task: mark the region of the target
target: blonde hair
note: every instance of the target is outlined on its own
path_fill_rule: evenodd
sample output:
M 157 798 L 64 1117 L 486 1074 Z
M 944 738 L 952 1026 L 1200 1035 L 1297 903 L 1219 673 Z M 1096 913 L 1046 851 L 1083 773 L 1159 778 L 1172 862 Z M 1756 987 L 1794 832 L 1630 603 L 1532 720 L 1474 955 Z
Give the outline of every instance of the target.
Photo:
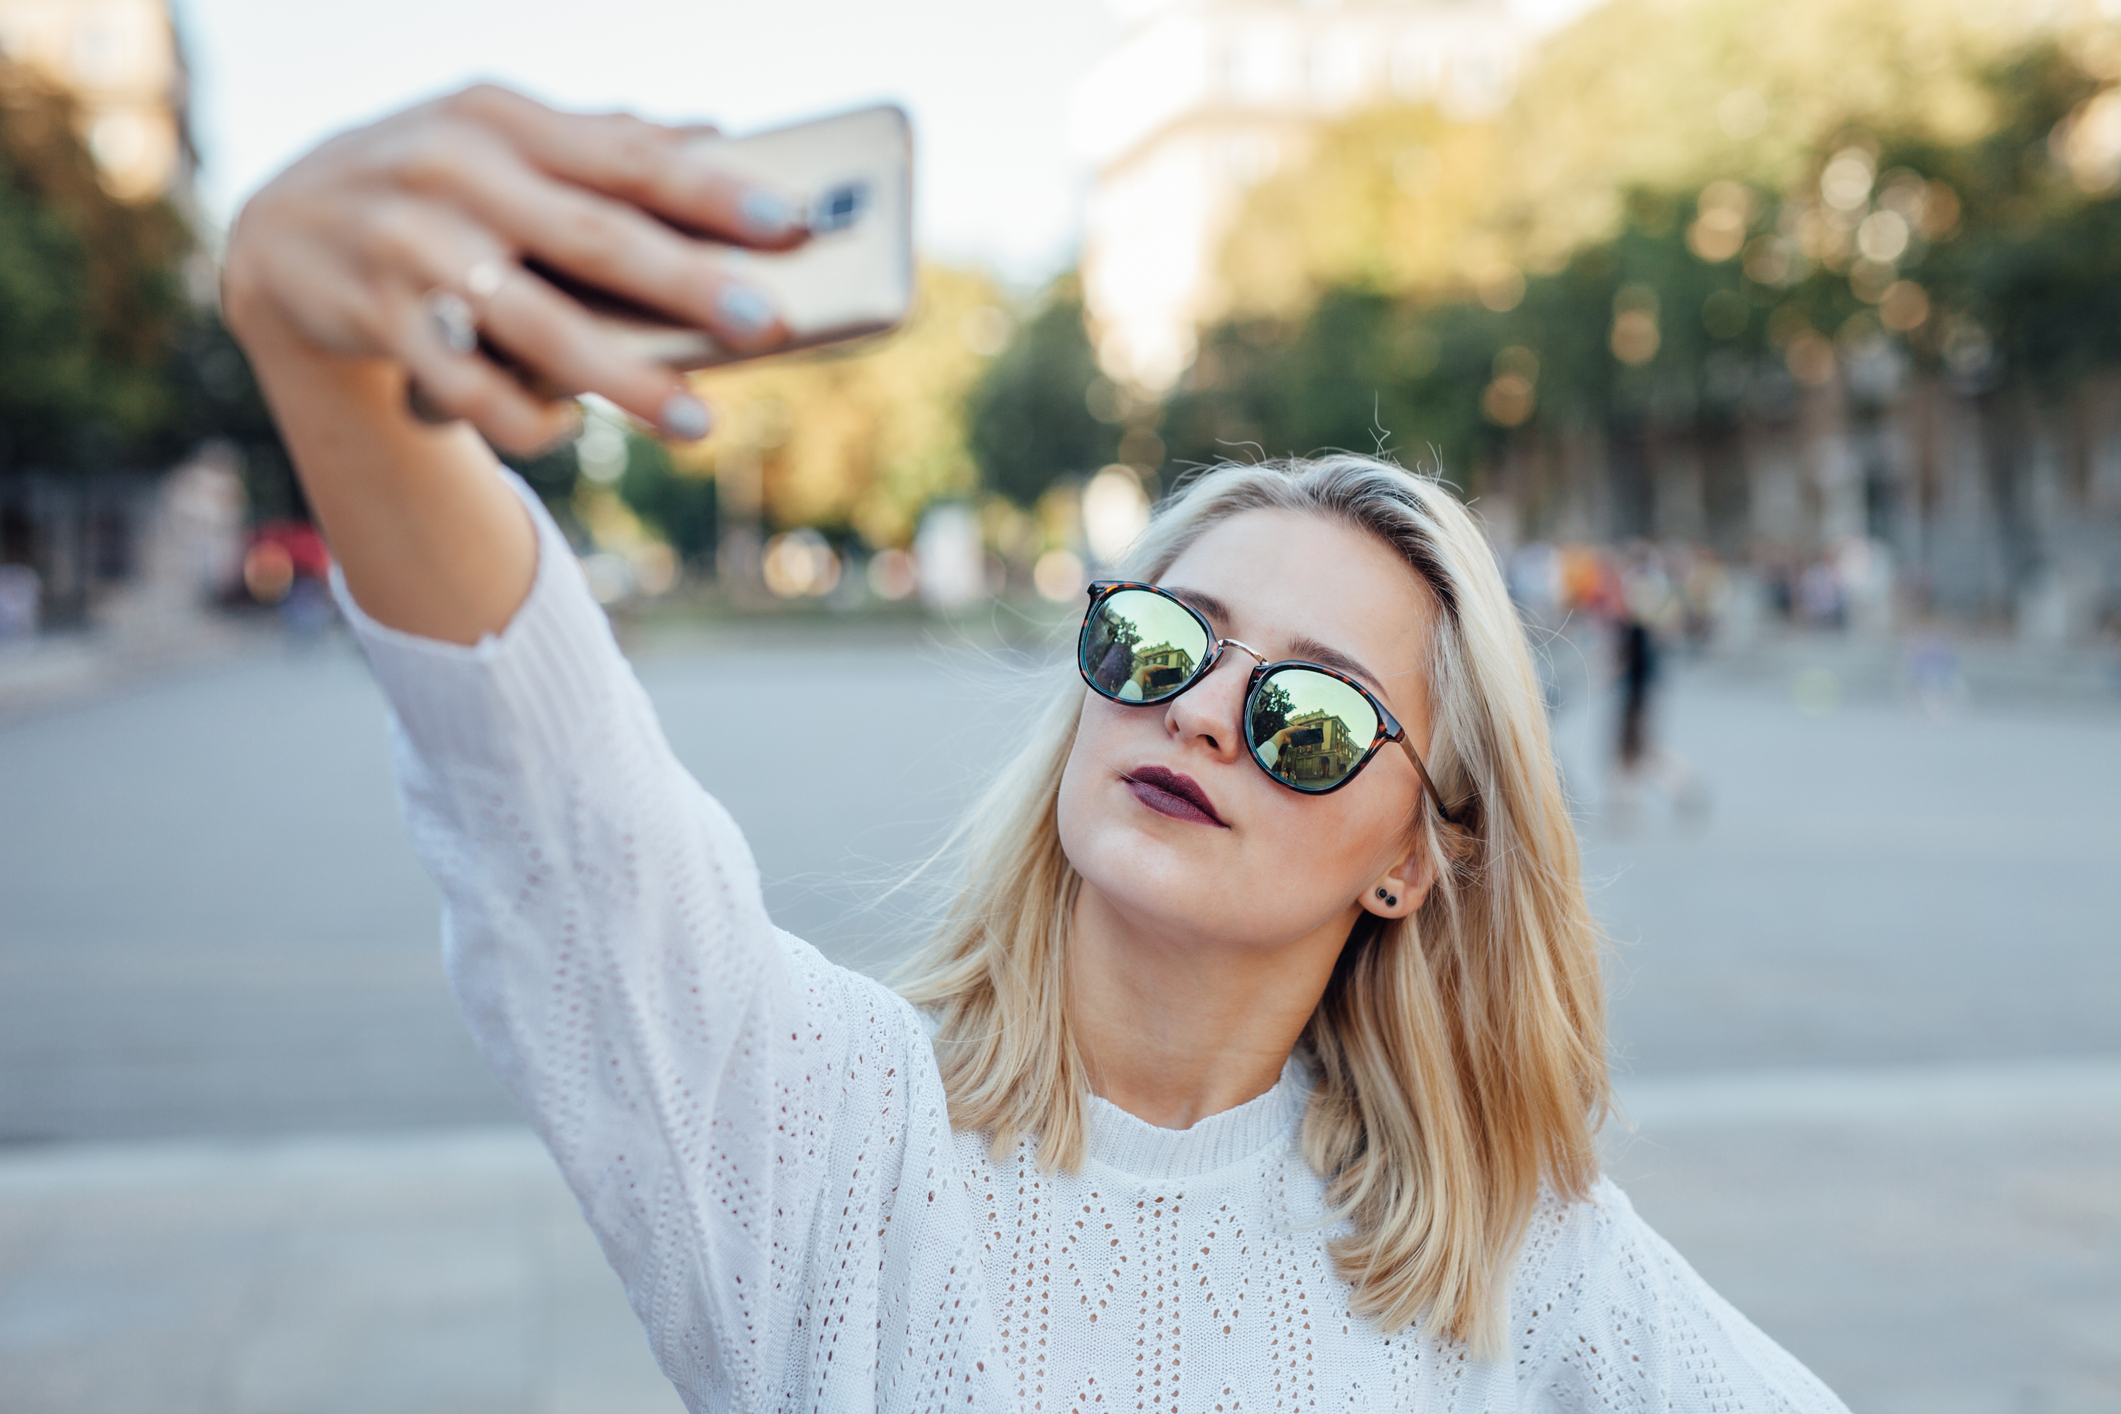
M 1392 923 L 1363 915 L 1298 1045 L 1317 1075 L 1301 1134 L 1305 1159 L 1327 1182 L 1331 1218 L 1349 1226 L 1330 1246 L 1355 1310 L 1391 1332 L 1420 1317 L 1484 1353 L 1500 1353 L 1502 1310 L 1516 1251 L 1543 1184 L 1565 1198 L 1583 1197 L 1598 1173 L 1591 1135 L 1608 1102 L 1599 947 L 1524 629 L 1503 587 L 1490 547 L 1468 511 L 1438 480 L 1377 459 L 1343 455 L 1211 468 L 1166 501 L 1130 556 L 1125 576 L 1154 582 L 1211 526 L 1252 509 L 1322 514 L 1369 533 L 1399 552 L 1426 588 L 1435 609 L 1427 671 L 1433 724 L 1425 762 L 1458 824 L 1445 824 L 1423 798 L 1416 808 L 1437 882 L 1416 915 Z M 1084 697 L 1074 676 L 966 823 L 966 881 L 937 934 L 913 960 L 901 989 L 938 1018 L 935 1048 L 957 1128 L 987 1133 L 997 1153 L 1035 1134 L 1040 1163 L 1075 1169 L 1084 1159 L 1086 1072 L 1067 1014 L 1067 929 L 1080 880 L 1062 851 L 1055 804 Z

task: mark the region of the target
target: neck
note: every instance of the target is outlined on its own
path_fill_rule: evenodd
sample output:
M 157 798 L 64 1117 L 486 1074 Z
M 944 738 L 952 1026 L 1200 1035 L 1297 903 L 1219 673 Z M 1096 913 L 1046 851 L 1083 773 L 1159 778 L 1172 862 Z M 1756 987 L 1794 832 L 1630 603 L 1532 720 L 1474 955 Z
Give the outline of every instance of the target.
M 1180 1129 L 1249 1101 L 1272 1088 L 1331 978 L 1333 966 L 1359 911 L 1354 907 L 1305 937 L 1277 947 L 1220 945 L 1195 935 L 1171 935 L 1130 919 L 1087 884 L 1078 895 L 1069 936 L 1071 1027 L 1097 1093 L 1129 1114 L 1158 1127 Z

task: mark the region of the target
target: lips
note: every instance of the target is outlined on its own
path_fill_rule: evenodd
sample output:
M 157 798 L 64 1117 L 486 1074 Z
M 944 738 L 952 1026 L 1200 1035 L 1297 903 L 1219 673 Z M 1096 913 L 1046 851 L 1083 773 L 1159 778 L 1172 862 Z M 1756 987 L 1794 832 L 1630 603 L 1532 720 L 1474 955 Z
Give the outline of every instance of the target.
M 1190 777 L 1163 767 L 1151 765 L 1138 768 L 1124 777 L 1132 794 L 1147 807 L 1172 818 L 1226 827 L 1203 788 Z

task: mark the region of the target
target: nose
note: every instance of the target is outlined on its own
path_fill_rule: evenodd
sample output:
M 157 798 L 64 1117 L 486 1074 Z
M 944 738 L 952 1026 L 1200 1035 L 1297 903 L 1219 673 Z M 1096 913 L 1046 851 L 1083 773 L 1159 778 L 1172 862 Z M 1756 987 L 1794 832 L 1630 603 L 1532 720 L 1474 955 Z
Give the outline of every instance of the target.
M 1192 688 L 1173 699 L 1167 711 L 1167 727 L 1181 740 L 1198 739 L 1219 759 L 1232 760 L 1245 748 L 1242 726 L 1243 701 L 1251 674 L 1242 654 L 1264 663 L 1266 658 L 1251 647 L 1235 640 L 1219 639 L 1215 649 L 1237 649 L 1237 653 L 1224 652 L 1203 677 Z

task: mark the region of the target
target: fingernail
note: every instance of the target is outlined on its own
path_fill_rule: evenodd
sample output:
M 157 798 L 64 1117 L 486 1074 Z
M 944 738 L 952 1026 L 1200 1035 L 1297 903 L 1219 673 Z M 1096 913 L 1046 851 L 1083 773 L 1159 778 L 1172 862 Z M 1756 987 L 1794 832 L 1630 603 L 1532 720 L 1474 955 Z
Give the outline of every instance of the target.
M 684 441 L 696 441 L 708 435 L 713 425 L 712 413 L 703 402 L 688 392 L 681 391 L 671 394 L 662 407 L 658 421 L 661 428 L 667 435 Z
M 752 286 L 732 283 L 724 286 L 717 295 L 717 307 L 723 319 L 740 333 L 751 334 L 762 332 L 774 322 L 776 313 L 773 303 L 764 293 Z
M 745 192 L 739 202 L 739 211 L 744 221 L 755 235 L 771 238 L 783 236 L 791 232 L 798 224 L 798 212 L 794 203 L 779 193 L 765 189 L 755 188 Z

